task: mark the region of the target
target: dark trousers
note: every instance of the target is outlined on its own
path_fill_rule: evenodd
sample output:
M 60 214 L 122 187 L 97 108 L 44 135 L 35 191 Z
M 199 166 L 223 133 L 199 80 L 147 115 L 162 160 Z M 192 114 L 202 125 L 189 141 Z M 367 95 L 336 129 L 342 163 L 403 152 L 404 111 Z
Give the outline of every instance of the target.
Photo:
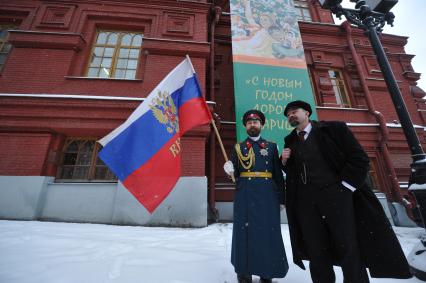
M 352 192 L 339 183 L 322 189 L 308 186 L 301 186 L 298 191 L 298 195 L 296 207 L 297 216 L 303 239 L 303 242 L 307 250 L 310 261 L 310 270 L 313 283 L 335 283 L 335 276 L 333 268 L 333 260 L 337 259 L 342 269 L 345 283 L 365 283 L 369 282 L 367 272 L 361 260 L 357 243 L 353 204 L 352 201 Z M 338 256 L 333 258 L 333 254 Z

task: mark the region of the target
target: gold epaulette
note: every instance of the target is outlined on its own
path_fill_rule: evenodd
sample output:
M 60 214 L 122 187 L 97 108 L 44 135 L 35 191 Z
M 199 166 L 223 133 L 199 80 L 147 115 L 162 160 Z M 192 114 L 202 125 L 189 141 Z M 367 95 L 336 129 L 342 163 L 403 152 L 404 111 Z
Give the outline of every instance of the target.
M 253 147 L 250 148 L 248 152 L 247 156 L 244 156 L 241 151 L 240 145 L 239 143 L 235 145 L 235 149 L 237 154 L 238 160 L 239 158 L 240 163 L 245 170 L 251 169 L 255 162 L 255 156 L 254 152 Z

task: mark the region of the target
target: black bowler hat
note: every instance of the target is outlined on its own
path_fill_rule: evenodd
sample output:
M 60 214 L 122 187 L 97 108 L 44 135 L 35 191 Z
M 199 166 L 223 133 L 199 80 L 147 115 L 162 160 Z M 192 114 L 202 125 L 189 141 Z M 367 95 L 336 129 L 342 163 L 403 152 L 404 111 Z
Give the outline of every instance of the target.
M 263 126 L 265 122 L 265 118 L 264 114 L 260 111 L 256 110 L 248 110 L 243 116 L 243 123 L 245 127 L 247 121 L 250 120 L 259 120 L 262 126 Z
M 304 110 L 309 112 L 309 117 L 312 113 L 312 109 L 310 105 L 311 104 L 309 104 L 305 102 L 300 100 L 295 100 L 297 101 L 293 101 L 287 104 L 284 111 L 284 116 L 287 116 L 287 112 L 290 110 L 297 109 L 299 108 L 304 109 Z

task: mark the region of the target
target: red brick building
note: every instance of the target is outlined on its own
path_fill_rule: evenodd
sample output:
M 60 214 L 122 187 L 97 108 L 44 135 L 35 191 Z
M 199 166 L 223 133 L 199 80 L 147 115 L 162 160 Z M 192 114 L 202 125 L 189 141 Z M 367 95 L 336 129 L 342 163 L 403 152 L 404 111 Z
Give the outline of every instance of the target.
M 112 0 L 74 1 L 0 0 L 0 176 L 52 176 L 55 183 L 85 183 L 114 182 L 115 178 L 97 158 L 100 145 L 94 142 L 122 123 L 163 77 L 188 54 L 191 58 L 206 97 L 215 113 L 222 137 L 229 152 L 235 140 L 235 124 L 229 7 L 229 0 L 205 1 L 138 0 L 116 1 Z M 393 105 L 372 49 L 363 32 L 347 24 L 335 25 L 329 11 L 321 9 L 317 0 L 293 0 L 300 15 L 300 27 L 319 118 L 325 120 L 343 120 L 347 122 L 371 158 L 371 182 L 376 190 L 385 193 L 389 201 L 401 202 L 410 171 L 411 157 Z M 222 170 L 223 158 L 214 136 L 208 125 L 191 131 L 183 137 L 183 177 L 207 176 L 209 206 L 213 211 L 218 204 L 224 208 L 232 201 L 233 191 L 232 185 Z M 407 37 L 382 34 L 382 41 L 422 144 L 425 140 L 424 128 L 425 120 L 424 92 L 415 85 L 421 75 L 413 71 L 411 64 L 412 55 L 404 53 Z

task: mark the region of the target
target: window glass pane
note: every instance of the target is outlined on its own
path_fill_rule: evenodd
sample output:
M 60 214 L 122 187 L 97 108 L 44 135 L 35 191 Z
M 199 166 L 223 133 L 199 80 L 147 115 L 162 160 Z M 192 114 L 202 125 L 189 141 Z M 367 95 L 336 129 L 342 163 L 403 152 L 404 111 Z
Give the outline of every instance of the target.
M 3 65 L 5 63 L 7 56 L 7 54 L 0 54 L 0 65 Z
M 105 58 L 102 60 L 101 67 L 104 67 L 109 68 L 111 65 L 112 59 L 108 58 Z
M 75 166 L 74 168 L 74 172 L 72 178 L 73 179 L 88 179 L 89 166 Z
M 117 68 L 121 68 L 125 69 L 127 66 L 127 61 L 129 60 L 125 59 L 119 59 L 117 62 Z
M 340 86 L 339 88 L 339 92 L 341 96 L 342 100 L 342 104 L 346 106 L 349 106 L 349 102 L 345 91 L 344 86 Z
M 116 69 L 115 72 L 115 78 L 125 78 L 125 69 Z
M 104 68 L 102 68 L 99 73 L 99 77 L 102 78 L 108 78 L 110 75 L 110 69 Z
M 335 71 L 334 74 L 337 79 L 341 79 L 341 75 L 339 71 Z
M 90 152 L 86 153 L 83 153 L 79 155 L 77 160 L 76 164 L 81 165 L 85 165 L 90 164 L 91 159 L 92 155 L 92 153 Z
M 119 54 L 119 58 L 128 58 L 129 54 L 129 50 L 131 50 L 126 48 L 121 48 Z
M 104 51 L 103 57 L 112 57 L 114 53 L 114 48 L 105 48 L 105 53 Z
M 101 64 L 101 58 L 99 57 L 93 56 L 92 60 L 90 64 L 91 67 L 99 67 Z
M 139 56 L 139 49 L 131 49 L 130 52 L 129 57 L 132 58 L 137 59 Z
M 60 178 L 63 179 L 72 179 L 74 168 L 75 167 L 64 166 L 61 173 Z
M 136 74 L 136 71 L 134 70 L 127 70 L 126 73 L 125 78 L 130 79 L 134 79 Z
M 107 179 L 108 176 L 110 172 L 109 171 L 107 167 L 96 167 L 95 172 L 95 179 Z
M 98 75 L 99 69 L 97 68 L 89 68 L 88 75 L 90 77 L 97 77 Z
M 99 44 L 105 44 L 107 39 L 107 34 L 106 32 L 103 32 L 99 33 L 96 43 L 97 42 Z
M 335 94 L 336 99 L 336 103 L 339 105 L 342 105 L 341 95 L 338 87 L 337 86 L 333 86 L 333 90 Z
M 103 57 L 101 56 L 103 56 L 104 48 L 102 47 L 97 47 L 95 48 L 94 48 L 93 52 L 93 56 Z
M 132 35 L 133 34 L 127 34 L 123 36 L 121 44 L 122 45 L 128 46 L 131 45 Z
M 141 46 L 142 44 L 142 35 L 136 35 L 133 37 L 132 46 Z
M 111 33 L 108 37 L 108 39 L 107 44 L 114 45 L 117 43 L 117 39 L 118 37 L 116 33 Z
M 128 63 L 127 68 L 130 69 L 136 69 L 137 65 L 137 60 L 128 60 Z
M 76 163 L 77 157 L 77 153 L 67 153 L 64 155 L 63 164 L 66 165 L 74 165 Z
M 97 167 L 98 165 L 102 166 L 106 166 L 104 162 L 99 158 L 97 158 L 96 163 Z M 101 149 L 100 147 L 99 152 Z
M 82 141 L 80 142 L 81 146 L 80 150 L 84 151 L 85 152 L 89 152 L 93 150 L 94 146 L 94 145 L 93 141 Z
M 8 33 L 7 29 L 0 29 L 0 39 L 6 39 Z
M 73 142 L 68 145 L 67 151 L 69 152 L 73 151 L 71 152 L 78 152 L 78 142 L 76 141 Z

